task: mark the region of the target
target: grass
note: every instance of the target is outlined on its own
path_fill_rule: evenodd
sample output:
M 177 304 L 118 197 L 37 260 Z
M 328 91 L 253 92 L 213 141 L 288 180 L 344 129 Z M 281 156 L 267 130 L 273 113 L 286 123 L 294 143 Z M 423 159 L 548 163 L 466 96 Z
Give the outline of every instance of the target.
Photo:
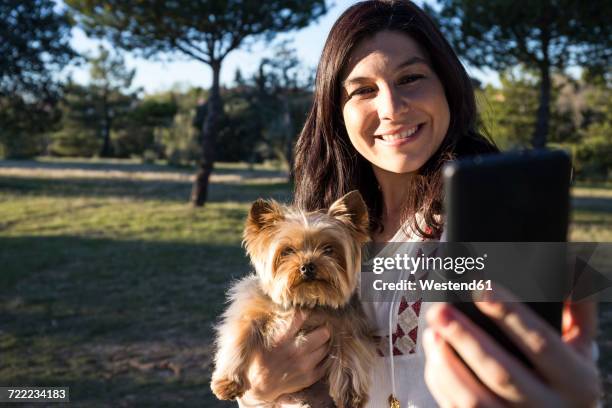
M 135 161 L 71 160 L 43 160 L 18 162 L 0 160 L 0 385 L 70 385 L 71 401 L 90 406 L 146 406 L 193 405 L 212 407 L 235 406 L 216 401 L 209 391 L 212 324 L 224 305 L 224 292 L 230 282 L 249 271 L 248 261 L 240 245 L 243 222 L 250 202 L 260 196 L 289 201 L 291 190 L 282 173 L 269 166 L 250 168 L 236 164 L 219 164 L 212 179 L 209 202 L 204 209 L 193 209 L 186 202 L 190 192 L 192 172 L 188 169 L 174 169 L 154 164 L 143 165 Z M 577 241 L 612 241 L 612 186 L 608 184 L 575 186 L 571 239 Z M 612 390 L 612 311 L 605 303 L 601 309 L 602 376 L 608 390 Z
M 72 401 L 94 406 L 129 405 L 163 406 L 180 403 L 190 405 L 229 406 L 215 400 L 209 392 L 211 326 L 224 304 L 224 291 L 231 280 L 248 272 L 248 261 L 240 246 L 242 225 L 250 202 L 259 196 L 273 196 L 281 200 L 289 197 L 289 187 L 282 175 L 272 170 L 220 166 L 210 188 L 210 203 L 203 209 L 194 209 L 185 203 L 191 189 L 190 172 L 130 162 L 60 161 L 2 162 L 0 166 L 0 249 L 0 385 L 70 385 Z

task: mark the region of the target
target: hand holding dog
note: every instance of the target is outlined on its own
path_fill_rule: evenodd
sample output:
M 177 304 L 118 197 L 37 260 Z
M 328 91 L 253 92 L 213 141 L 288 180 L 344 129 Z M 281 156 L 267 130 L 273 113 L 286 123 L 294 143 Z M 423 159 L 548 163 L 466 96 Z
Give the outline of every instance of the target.
M 243 398 L 243 405 L 249 404 L 244 397 L 247 392 L 264 402 L 272 402 L 288 392 L 295 403 L 319 397 L 316 389 L 308 389 L 296 394 L 325 375 L 327 382 L 324 390 L 339 408 L 361 408 L 367 403 L 370 366 L 376 355 L 369 328 L 357 291 L 361 257 L 361 247 L 368 239 L 369 218 L 366 205 L 358 191 L 352 191 L 335 201 L 327 211 L 306 212 L 300 208 L 283 206 L 274 201 L 256 200 L 249 211 L 244 232 L 244 244 L 256 272 L 236 282 L 227 292 L 230 304 L 223 314 L 217 329 L 215 365 L 211 380 L 211 389 L 218 398 L 224 400 Z M 306 318 L 304 310 L 312 311 Z
M 424 346 L 427 357 L 425 377 L 430 389 L 440 406 L 482 406 L 493 407 L 516 406 L 535 406 L 584 407 L 595 406 L 600 394 L 600 388 L 597 368 L 585 351 L 584 343 L 589 343 L 594 336 L 593 311 L 585 311 L 589 305 L 567 305 L 564 313 L 563 338 L 524 305 L 513 300 L 512 295 L 500 293 L 497 299 L 483 302 L 476 302 L 477 307 L 499 325 L 532 362 L 537 372 L 531 371 L 509 354 L 486 333 L 450 305 L 442 304 L 433 306 L 427 315 L 429 326 L 424 337 Z M 464 362 L 459 359 L 453 350 L 454 349 Z
M 328 353 L 328 342 L 330 334 L 326 326 L 321 326 L 304 336 L 298 334 L 308 316 L 308 312 L 301 310 L 296 312 L 285 332 L 279 334 L 275 341 L 274 347 L 269 350 L 261 350 L 254 354 L 248 369 L 248 379 L 250 386 L 243 398 L 246 401 L 276 402 L 281 404 L 284 399 L 290 400 L 284 396 L 309 387 L 323 377 L 325 370 L 322 363 Z

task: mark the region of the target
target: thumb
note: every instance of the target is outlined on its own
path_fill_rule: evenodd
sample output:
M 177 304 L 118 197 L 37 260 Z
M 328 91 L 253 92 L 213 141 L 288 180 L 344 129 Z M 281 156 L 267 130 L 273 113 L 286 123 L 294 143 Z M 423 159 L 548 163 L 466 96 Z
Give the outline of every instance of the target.
M 596 338 L 597 324 L 597 305 L 595 302 L 583 301 L 578 303 L 566 302 L 564 306 L 562 328 L 564 341 L 578 351 L 582 353 L 590 353 L 591 343 Z

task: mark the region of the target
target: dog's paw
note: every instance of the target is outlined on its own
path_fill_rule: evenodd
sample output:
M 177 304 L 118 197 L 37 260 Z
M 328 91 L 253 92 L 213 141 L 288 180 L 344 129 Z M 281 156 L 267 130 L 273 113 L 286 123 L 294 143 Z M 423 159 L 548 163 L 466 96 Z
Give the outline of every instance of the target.
M 239 383 L 228 378 L 214 378 L 211 382 L 211 387 L 212 391 L 217 398 L 221 400 L 233 400 L 243 395 L 245 391 L 244 387 Z

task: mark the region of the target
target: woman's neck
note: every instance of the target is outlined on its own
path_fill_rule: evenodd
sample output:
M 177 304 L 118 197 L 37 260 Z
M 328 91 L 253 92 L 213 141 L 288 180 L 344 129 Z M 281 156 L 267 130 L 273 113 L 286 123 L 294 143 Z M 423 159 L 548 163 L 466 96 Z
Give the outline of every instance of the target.
M 410 173 L 399 174 L 386 171 L 378 168 L 374 168 L 374 172 L 378 182 L 382 195 L 383 200 L 382 217 L 381 221 L 384 229 L 383 234 L 377 234 L 375 241 L 387 241 L 392 238 L 401 225 L 401 216 L 406 200 L 406 196 L 414 174 Z

